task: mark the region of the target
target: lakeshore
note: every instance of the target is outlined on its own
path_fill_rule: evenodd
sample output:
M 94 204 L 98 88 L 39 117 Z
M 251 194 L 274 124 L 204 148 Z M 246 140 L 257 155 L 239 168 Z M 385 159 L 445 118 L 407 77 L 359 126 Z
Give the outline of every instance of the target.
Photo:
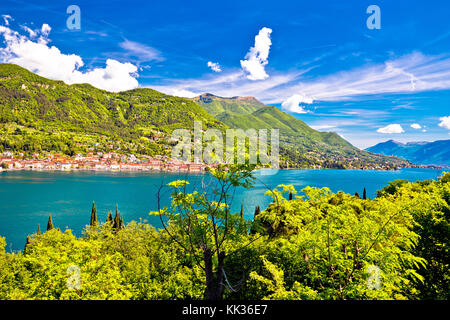
M 140 171 L 145 172 L 165 172 L 198 173 L 208 171 L 217 165 L 211 164 L 199 163 L 169 159 L 167 156 L 160 156 L 152 157 L 144 155 L 124 155 L 113 153 L 92 153 L 87 155 L 79 154 L 71 157 L 55 154 L 48 154 L 43 156 L 35 152 L 31 158 L 27 158 L 22 154 L 16 155 L 10 152 L 0 153 L 0 172 L 5 171 L 31 170 L 38 171 L 98 171 L 125 172 L 129 171 L 134 172 Z M 410 164 L 396 169 L 407 168 L 440 169 L 450 168 L 444 166 L 424 165 Z M 369 166 L 358 168 L 350 167 L 345 169 L 375 170 L 381 171 L 393 169 L 381 166 Z M 315 165 L 309 168 L 284 167 L 279 169 L 329 169 L 319 165 Z
M 85 156 L 79 153 L 73 157 L 49 154 L 43 157 L 39 154 L 33 154 L 32 158 L 17 157 L 11 153 L 4 153 L 0 160 L 0 164 L 4 164 L 0 168 L 0 172 L 4 170 L 9 170 L 13 171 L 20 170 L 53 171 L 149 171 L 161 172 L 162 171 L 196 173 L 206 171 L 215 166 L 208 164 L 174 160 L 164 156 L 158 156 L 154 158 L 148 156 L 120 155 L 113 153 L 104 153 L 92 154 Z

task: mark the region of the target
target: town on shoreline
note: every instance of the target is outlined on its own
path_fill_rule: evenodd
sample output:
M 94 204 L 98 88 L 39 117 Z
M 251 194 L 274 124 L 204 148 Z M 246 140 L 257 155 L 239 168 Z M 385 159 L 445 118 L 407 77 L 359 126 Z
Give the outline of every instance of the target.
M 77 154 L 73 157 L 50 153 L 44 156 L 37 153 L 33 153 L 31 158 L 26 158 L 22 152 L 16 155 L 11 152 L 0 153 L 0 171 L 13 170 L 11 171 L 22 170 L 55 171 L 73 171 L 77 170 L 84 171 L 155 171 L 184 172 L 201 172 L 209 170 L 215 166 L 202 163 L 197 163 L 177 160 L 173 160 L 166 156 L 157 156 L 153 158 L 149 156 L 141 155 L 137 156 L 133 155 L 128 156 L 112 152 L 108 153 L 99 152 L 96 154 L 91 153 L 87 155 Z
M 98 152 L 95 154 L 92 152 L 86 155 L 80 153 L 72 157 L 56 154 L 49 153 L 45 155 L 34 153 L 30 157 L 26 157 L 23 153 L 4 152 L 0 154 L 0 172 L 5 171 L 30 170 L 43 171 L 132 171 L 154 171 L 198 173 L 209 171 L 217 166 L 213 164 L 199 163 L 170 159 L 168 156 L 159 156 L 152 157 L 145 155 L 129 155 L 119 154 L 112 152 L 106 153 Z M 412 164 L 406 168 L 418 168 L 437 169 L 450 168 L 441 166 L 429 165 L 420 165 Z M 373 167 L 365 167 L 361 170 L 383 170 L 383 168 Z M 324 169 L 319 166 L 315 166 L 311 169 Z M 290 168 L 281 168 L 284 169 L 292 169 Z

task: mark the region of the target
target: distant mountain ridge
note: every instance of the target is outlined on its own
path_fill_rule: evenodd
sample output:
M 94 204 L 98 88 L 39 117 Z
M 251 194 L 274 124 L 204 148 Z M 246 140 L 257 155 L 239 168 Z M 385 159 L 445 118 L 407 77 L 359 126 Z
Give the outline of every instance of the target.
M 210 114 L 231 128 L 250 129 L 280 129 L 280 149 L 283 157 L 292 163 L 296 163 L 300 167 L 308 167 L 317 165 L 328 168 L 333 167 L 339 168 L 350 167 L 359 168 L 369 166 L 386 165 L 390 166 L 405 165 L 406 162 L 394 157 L 387 157 L 360 150 L 352 145 L 335 132 L 321 132 L 313 129 L 300 119 L 286 113 L 274 106 L 267 106 L 253 97 L 233 97 L 229 98 L 219 97 L 208 92 L 192 99 L 205 109 Z
M 432 142 L 421 141 L 404 143 L 393 140 L 388 140 L 388 141 L 381 143 L 366 149 L 368 151 L 388 155 L 398 156 L 416 164 L 444 166 L 450 166 L 450 140 L 440 140 Z

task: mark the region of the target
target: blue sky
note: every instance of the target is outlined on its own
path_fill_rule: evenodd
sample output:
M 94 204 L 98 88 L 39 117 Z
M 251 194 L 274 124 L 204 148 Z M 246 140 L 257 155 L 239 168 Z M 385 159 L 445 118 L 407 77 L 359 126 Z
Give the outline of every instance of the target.
M 364 148 L 389 139 L 401 141 L 430 141 L 450 138 L 450 25 L 448 21 L 449 1 L 300 1 L 154 1 L 24 1 L 1 0 L 0 61 L 17 63 L 39 74 L 71 83 L 88 82 L 102 88 L 115 91 L 138 87 L 150 87 L 171 94 L 190 96 L 206 92 L 224 96 L 251 95 L 268 104 L 276 105 L 319 130 L 337 132 L 358 147 Z M 66 23 L 68 5 L 77 4 L 81 11 L 81 30 L 69 30 Z M 371 14 L 366 13 L 367 6 L 376 4 L 381 10 L 381 29 L 369 29 L 365 23 Z

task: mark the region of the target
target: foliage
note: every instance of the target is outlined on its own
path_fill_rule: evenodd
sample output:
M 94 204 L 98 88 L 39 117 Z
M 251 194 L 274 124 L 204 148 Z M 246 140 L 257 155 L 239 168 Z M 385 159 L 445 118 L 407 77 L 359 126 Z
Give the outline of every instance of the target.
M 253 180 L 248 167 L 220 168 L 211 174 L 212 179 L 206 191 L 202 192 L 183 181 L 170 182 L 172 205 L 157 212 L 165 223 L 167 229 L 158 231 L 146 224 L 132 222 L 120 228 L 114 228 L 111 213 L 107 222 L 86 226 L 84 236 L 77 238 L 68 230 L 51 229 L 42 234 L 38 233 L 29 236 L 25 252 L 5 253 L 5 239 L 0 237 L 0 299 L 198 299 L 209 298 L 208 287 L 218 290 L 222 298 L 233 299 L 449 299 L 449 252 L 450 174 L 446 173 L 437 180 L 395 183 L 382 190 L 375 199 L 364 199 L 340 192 L 334 195 L 328 188 L 306 188 L 299 193 L 290 185 L 281 185 L 266 194 L 272 198 L 272 203 L 251 221 L 242 220 L 239 213 L 230 213 L 229 207 L 234 187 L 250 187 Z M 80 276 L 79 286 L 73 286 L 76 282 L 77 269 Z M 121 218 L 117 208 L 116 216 Z

